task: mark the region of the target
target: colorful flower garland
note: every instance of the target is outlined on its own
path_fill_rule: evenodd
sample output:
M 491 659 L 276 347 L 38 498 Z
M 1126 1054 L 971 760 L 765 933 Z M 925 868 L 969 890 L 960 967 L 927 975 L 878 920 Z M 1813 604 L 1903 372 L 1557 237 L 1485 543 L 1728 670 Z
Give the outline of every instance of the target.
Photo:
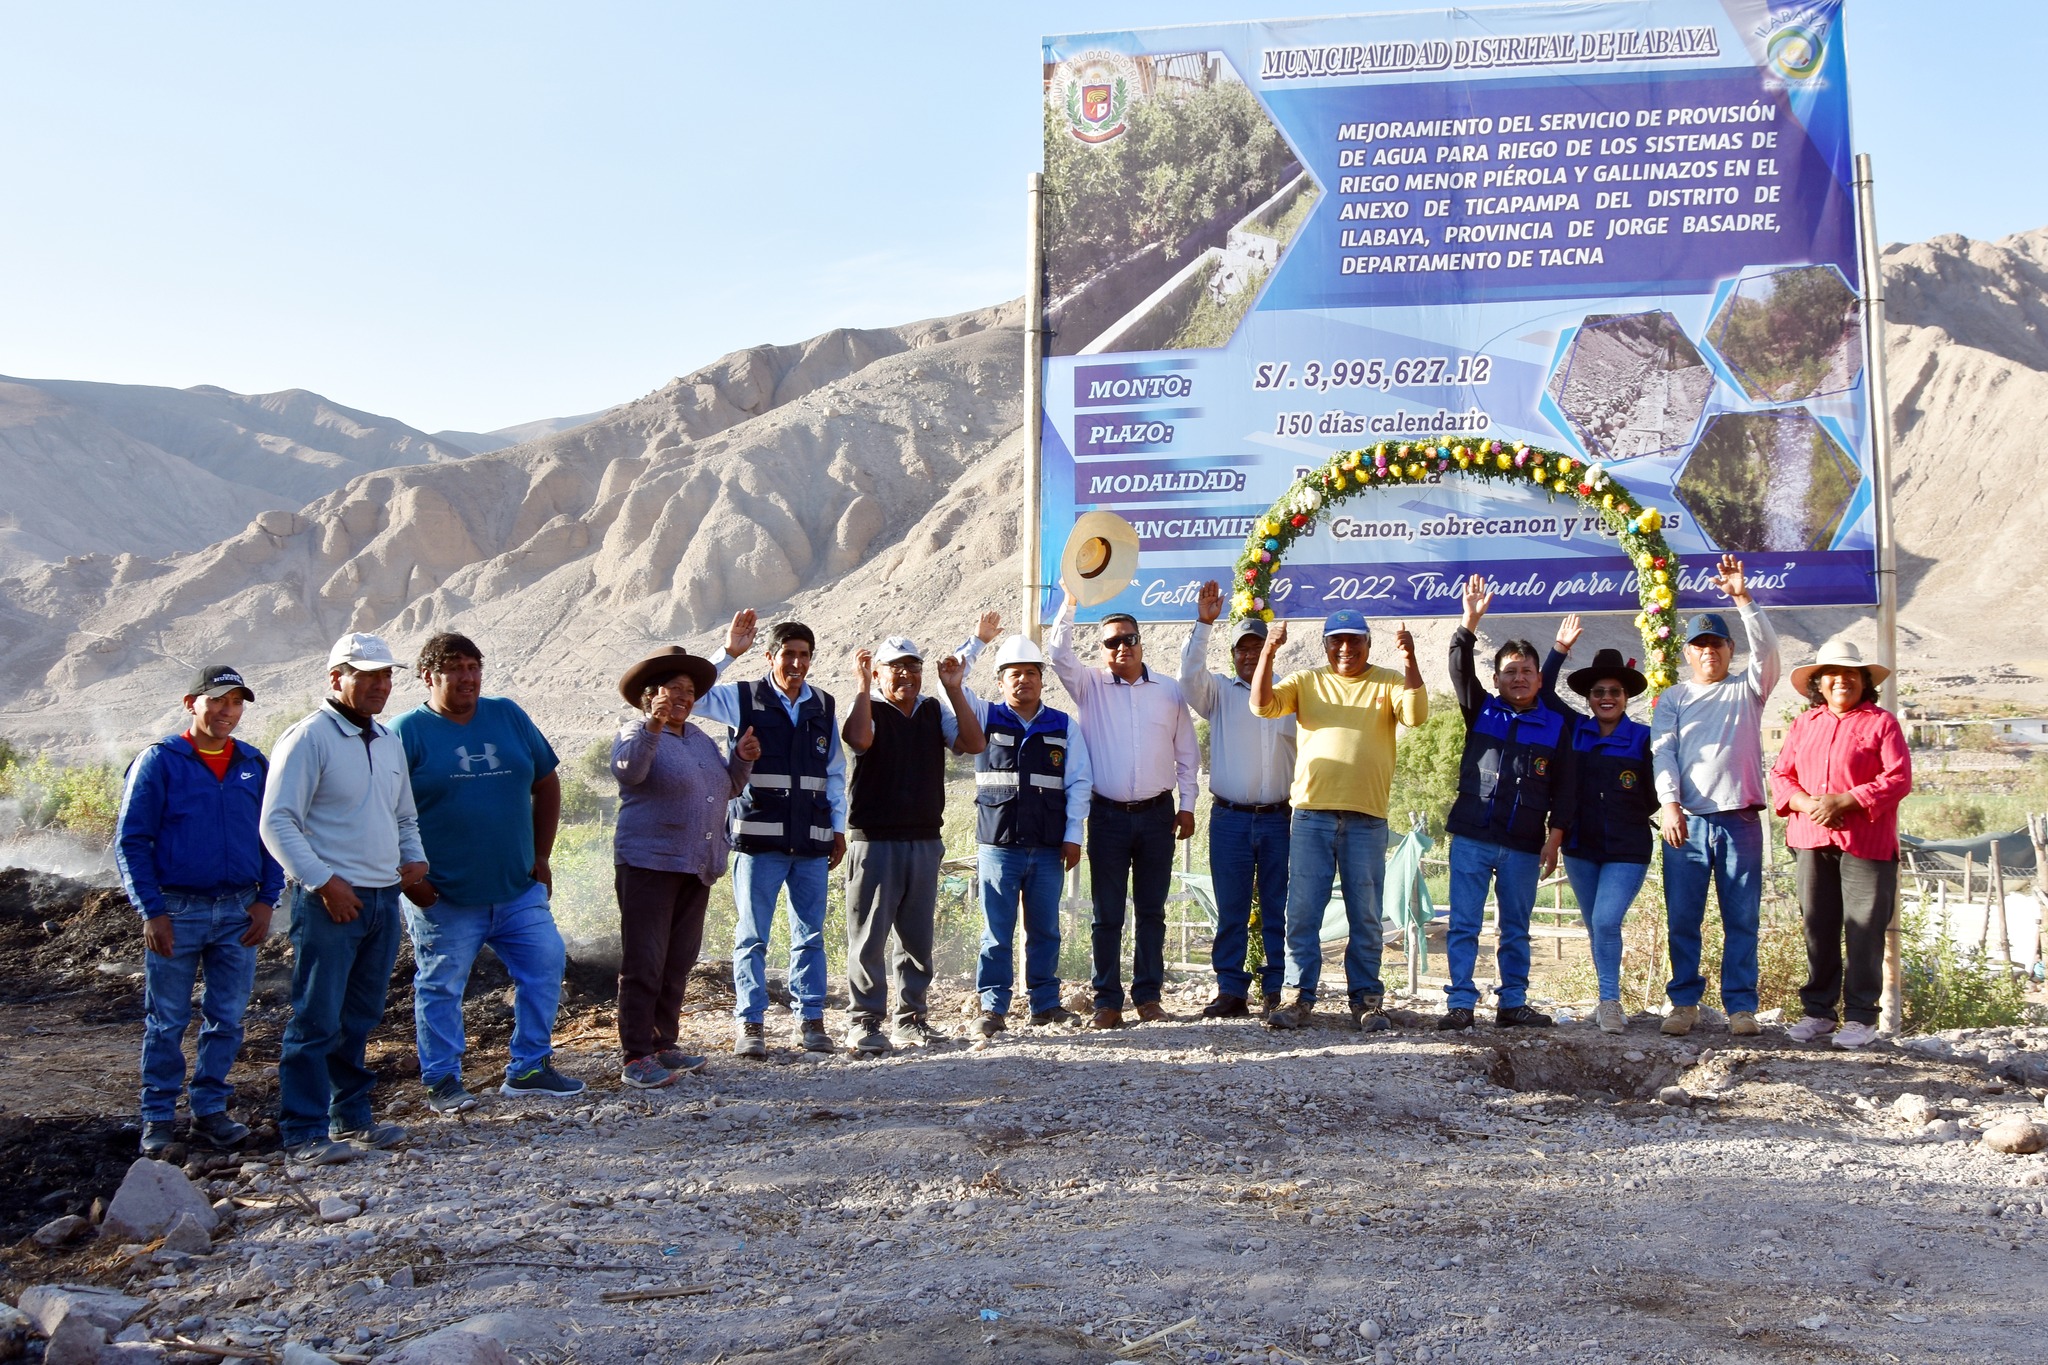
M 1552 499 L 1564 495 L 1597 514 L 1617 536 L 1635 567 L 1641 610 L 1635 618 L 1644 645 L 1644 672 L 1653 693 L 1671 684 L 1680 655 L 1675 604 L 1678 559 L 1662 535 L 1663 514 L 1642 504 L 1597 463 L 1516 442 L 1464 439 L 1436 446 L 1382 443 L 1370 451 L 1341 451 L 1296 481 L 1258 520 L 1238 560 L 1232 618 L 1276 619 L 1269 601 L 1272 582 L 1293 542 L 1333 507 L 1372 488 L 1424 483 L 1455 471 L 1487 482 L 1539 487 Z

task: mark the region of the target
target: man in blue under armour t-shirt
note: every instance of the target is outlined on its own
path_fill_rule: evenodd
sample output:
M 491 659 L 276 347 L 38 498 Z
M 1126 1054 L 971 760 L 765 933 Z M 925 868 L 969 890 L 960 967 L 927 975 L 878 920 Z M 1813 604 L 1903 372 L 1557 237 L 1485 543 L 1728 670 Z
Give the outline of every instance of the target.
M 514 980 L 515 1019 L 503 1095 L 567 1096 L 586 1088 L 553 1068 L 551 1040 L 565 964 L 565 947 L 550 910 L 551 875 L 548 863 L 559 822 L 561 796 L 556 753 L 525 712 L 509 699 L 481 696 L 482 655 L 466 636 L 443 632 L 428 639 L 416 665 L 430 700 L 394 720 L 392 727 L 403 743 L 431 873 L 407 893 L 406 919 L 416 958 L 415 1019 L 422 1080 L 435 1111 L 455 1114 L 477 1103 L 462 1081 L 464 990 L 478 949 L 489 944 Z

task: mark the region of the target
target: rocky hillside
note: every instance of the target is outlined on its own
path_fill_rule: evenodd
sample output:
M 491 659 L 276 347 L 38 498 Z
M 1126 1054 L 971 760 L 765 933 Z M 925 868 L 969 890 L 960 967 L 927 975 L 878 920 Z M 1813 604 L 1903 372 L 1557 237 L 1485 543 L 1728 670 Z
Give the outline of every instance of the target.
M 0 579 L 0 732 L 74 745 L 136 737 L 173 717 L 178 678 L 200 659 L 230 657 L 251 673 L 274 719 L 317 693 L 325 645 L 350 627 L 386 630 L 403 654 L 432 629 L 462 629 L 486 649 L 491 687 L 520 696 L 569 744 L 601 734 L 619 714 L 612 682 L 627 661 L 673 640 L 708 649 L 741 605 L 809 620 L 821 633 L 820 681 L 844 688 L 853 649 L 890 630 L 949 644 L 985 606 L 1016 611 L 1023 495 L 1018 314 L 1014 305 L 899 328 L 829 333 L 804 344 L 740 351 L 584 425 L 471 459 L 370 472 L 292 512 L 267 511 L 204 550 L 168 557 L 98 554 Z M 1893 315 L 1887 362 L 1895 406 L 1904 678 L 1916 686 L 2048 700 L 2048 629 L 2014 600 L 2048 571 L 2048 541 L 2028 530 L 2044 494 L 2033 430 L 2048 414 L 2048 228 L 1988 244 L 1951 236 L 1886 251 Z M 1843 630 L 1870 642 L 1869 612 L 1811 611 L 1780 616 L 1792 652 Z M 1153 660 L 1171 666 L 1180 634 L 1166 627 L 1149 635 Z M 1447 622 L 1421 629 L 1426 658 L 1439 658 Z M 393 707 L 419 699 L 408 679 Z

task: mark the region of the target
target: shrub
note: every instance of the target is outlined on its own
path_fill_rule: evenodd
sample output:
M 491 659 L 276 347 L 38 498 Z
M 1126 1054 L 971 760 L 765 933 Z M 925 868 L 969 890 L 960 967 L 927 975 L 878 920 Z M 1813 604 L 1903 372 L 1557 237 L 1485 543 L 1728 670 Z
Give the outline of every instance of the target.
M 1951 794 L 1924 805 L 1913 813 L 1911 820 L 1912 832 L 1924 838 L 1940 840 L 1970 838 L 1984 832 L 1987 827 L 1987 817 L 1983 806 Z
M 1935 924 L 1925 910 L 1911 910 L 1901 920 L 1901 946 L 1905 1028 L 1909 1033 L 1929 1033 L 1958 1028 L 2010 1027 L 2030 1023 L 2039 1011 L 2026 1002 L 2025 981 L 2005 964 L 1990 961 L 1980 946 L 1962 947 L 1949 937 L 1947 918 Z
M 17 756 L 0 769 L 0 797 L 19 802 L 21 822 L 30 829 L 63 831 L 105 844 L 113 838 L 120 806 L 123 778 L 122 769 L 110 763 L 69 766 L 57 764 L 44 755 L 25 763 Z
M 1404 734 L 1397 743 L 1395 769 L 1388 808 L 1390 837 L 1396 839 L 1407 832 L 1409 812 L 1423 813 L 1432 836 L 1440 839 L 1456 790 L 1465 734 L 1462 717 L 1454 697 L 1447 693 L 1431 693 L 1429 717 L 1423 725 Z

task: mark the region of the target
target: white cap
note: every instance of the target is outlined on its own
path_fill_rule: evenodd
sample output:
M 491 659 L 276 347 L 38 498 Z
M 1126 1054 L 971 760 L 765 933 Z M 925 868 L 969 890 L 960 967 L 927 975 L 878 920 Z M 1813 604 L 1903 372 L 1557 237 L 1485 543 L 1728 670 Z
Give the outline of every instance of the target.
M 1005 640 L 996 654 L 994 662 L 995 672 L 1000 673 L 1003 668 L 1014 665 L 1032 664 L 1043 668 L 1048 661 L 1039 646 L 1024 634 L 1016 634 Z
M 922 660 L 922 654 L 913 641 L 906 637 L 896 636 L 885 638 L 874 652 L 873 661 L 878 664 L 886 663 L 906 658 L 911 659 Z
M 367 633 L 353 632 L 339 638 L 330 651 L 327 664 L 330 670 L 346 665 L 361 671 L 378 671 L 395 667 L 396 661 L 388 644 L 379 636 Z

